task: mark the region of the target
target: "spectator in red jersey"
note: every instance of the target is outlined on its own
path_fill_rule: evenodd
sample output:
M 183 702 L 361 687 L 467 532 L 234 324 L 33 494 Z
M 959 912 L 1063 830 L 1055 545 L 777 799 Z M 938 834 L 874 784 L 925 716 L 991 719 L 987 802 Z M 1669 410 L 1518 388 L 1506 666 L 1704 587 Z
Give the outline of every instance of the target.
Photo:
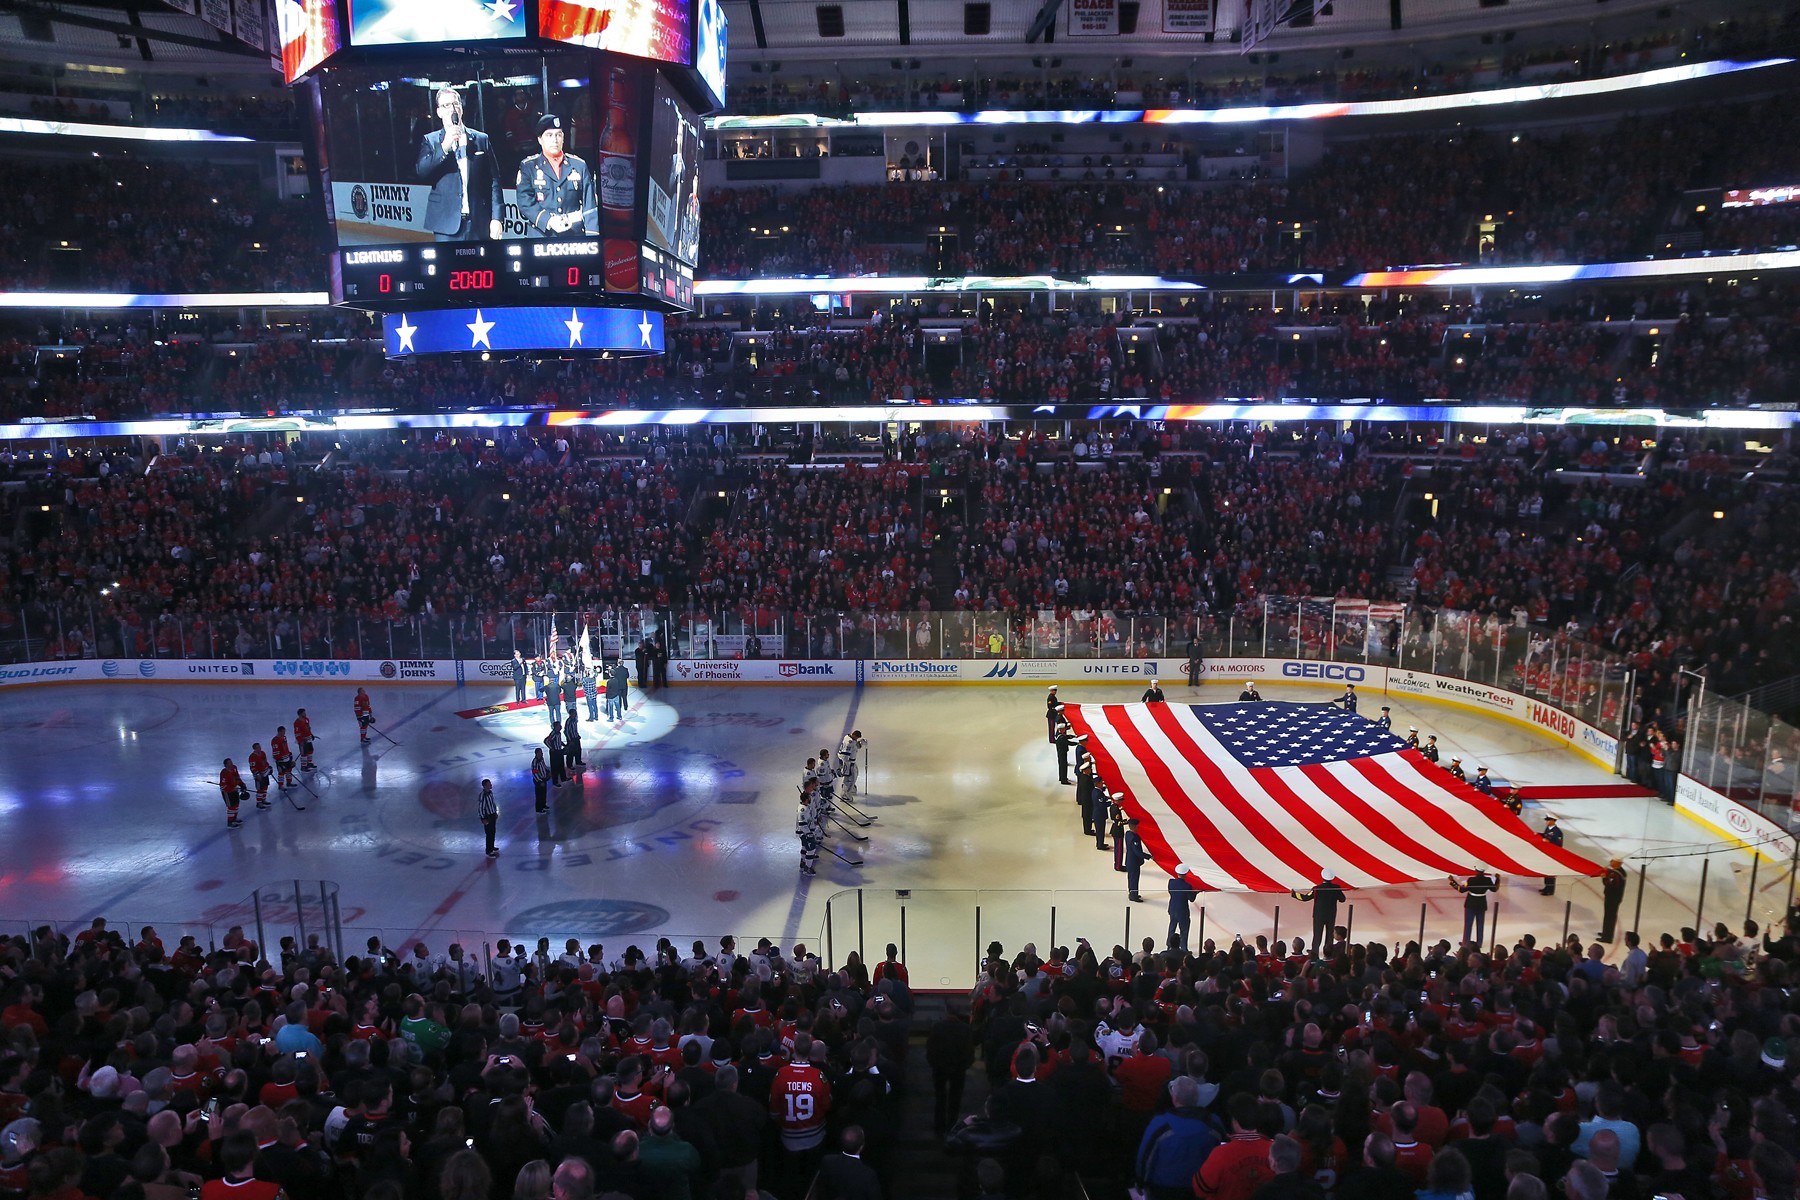
M 906 966 L 898 960 L 899 951 L 896 943 L 887 943 L 885 950 L 885 959 L 877 964 L 872 975 L 872 982 L 878 985 L 885 979 L 893 979 L 903 986 L 909 982 Z
M 768 1107 L 782 1147 L 781 1165 L 776 1174 L 790 1185 L 799 1183 L 798 1191 L 803 1191 L 823 1154 L 823 1141 L 832 1104 L 832 1084 L 814 1060 L 815 1053 L 823 1050 L 807 1032 L 795 1036 L 793 1059 L 776 1070 L 770 1086 Z
M 1390 1112 L 1394 1150 L 1394 1166 L 1412 1180 L 1415 1187 L 1423 1189 L 1427 1184 L 1427 1176 L 1434 1149 L 1418 1137 L 1419 1111 L 1415 1104 L 1403 1100 L 1393 1106 Z
M 1241 1091 L 1229 1101 L 1230 1133 L 1228 1140 L 1212 1150 L 1192 1180 L 1194 1195 L 1202 1200 L 1248 1200 L 1275 1175 L 1269 1156 L 1271 1139 L 1261 1131 L 1268 1118 L 1252 1095 Z

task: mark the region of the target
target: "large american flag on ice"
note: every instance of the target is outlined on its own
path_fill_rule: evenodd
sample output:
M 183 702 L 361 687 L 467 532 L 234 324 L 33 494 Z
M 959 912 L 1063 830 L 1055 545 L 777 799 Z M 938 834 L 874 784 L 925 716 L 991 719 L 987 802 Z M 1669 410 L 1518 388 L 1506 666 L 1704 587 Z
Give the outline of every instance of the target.
M 1136 818 L 1147 851 L 1170 875 L 1183 863 L 1196 887 L 1225 890 L 1286 891 L 1311 887 L 1328 868 L 1347 886 L 1364 887 L 1433 880 L 1483 869 L 1517 876 L 1599 875 L 1602 868 L 1575 854 L 1548 844 L 1504 807 L 1448 773 L 1369 720 L 1331 705 L 1263 702 L 1200 706 L 1141 703 L 1067 706 L 1075 730 L 1089 735 L 1088 746 L 1109 789 L 1123 792 L 1126 812 Z

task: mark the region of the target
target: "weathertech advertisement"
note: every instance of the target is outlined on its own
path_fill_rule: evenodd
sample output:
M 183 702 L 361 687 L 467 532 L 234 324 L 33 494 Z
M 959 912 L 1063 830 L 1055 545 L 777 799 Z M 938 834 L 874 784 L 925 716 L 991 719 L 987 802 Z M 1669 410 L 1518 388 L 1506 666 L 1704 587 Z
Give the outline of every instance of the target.
M 689 66 L 694 64 L 691 0 L 541 0 L 539 11 L 539 36 L 605 51 Z

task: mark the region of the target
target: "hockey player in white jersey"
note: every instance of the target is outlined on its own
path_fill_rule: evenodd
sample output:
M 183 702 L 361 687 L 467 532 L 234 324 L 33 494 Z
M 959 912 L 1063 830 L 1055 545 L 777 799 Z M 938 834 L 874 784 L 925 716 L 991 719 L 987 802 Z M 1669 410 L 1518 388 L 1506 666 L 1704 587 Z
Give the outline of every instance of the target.
M 822 806 L 816 800 L 817 779 L 809 775 L 800 786 L 800 798 L 796 818 L 796 832 L 800 842 L 801 858 L 801 872 L 808 876 L 816 874 L 817 864 L 822 836 Z
M 854 730 L 844 736 L 838 749 L 839 769 L 843 782 L 843 793 L 847 799 L 857 795 L 860 770 L 860 759 L 868 744 L 859 730 Z

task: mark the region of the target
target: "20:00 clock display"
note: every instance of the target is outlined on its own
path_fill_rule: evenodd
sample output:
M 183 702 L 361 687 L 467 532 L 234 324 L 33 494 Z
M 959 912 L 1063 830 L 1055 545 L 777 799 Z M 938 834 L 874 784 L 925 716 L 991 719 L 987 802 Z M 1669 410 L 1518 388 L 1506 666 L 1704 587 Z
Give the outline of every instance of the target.
M 491 290 L 495 285 L 495 272 L 491 270 L 460 270 L 450 272 L 448 279 L 448 287 L 450 291 Z

